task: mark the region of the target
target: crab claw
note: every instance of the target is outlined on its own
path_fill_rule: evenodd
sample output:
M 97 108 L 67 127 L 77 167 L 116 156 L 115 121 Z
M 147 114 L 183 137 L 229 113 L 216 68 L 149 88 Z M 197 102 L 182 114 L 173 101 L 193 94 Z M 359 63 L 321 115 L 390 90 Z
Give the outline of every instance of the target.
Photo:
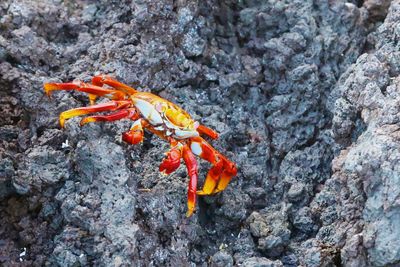
M 124 132 L 122 135 L 122 140 L 130 144 L 137 144 L 141 142 L 142 142 L 143 138 L 143 134 L 141 132 L 127 131 L 129 132 Z
M 143 141 L 144 132 L 143 129 L 142 123 L 143 123 L 142 119 L 137 119 L 139 120 L 136 120 L 130 130 L 122 134 L 122 140 L 128 143 L 133 144 L 137 144 Z
M 166 156 L 163 160 L 159 168 L 160 172 L 161 172 L 168 175 L 169 174 L 175 171 L 180 165 L 180 160 L 182 156 L 182 146 L 183 145 L 179 144 L 174 147 L 168 152 L 167 151 Z

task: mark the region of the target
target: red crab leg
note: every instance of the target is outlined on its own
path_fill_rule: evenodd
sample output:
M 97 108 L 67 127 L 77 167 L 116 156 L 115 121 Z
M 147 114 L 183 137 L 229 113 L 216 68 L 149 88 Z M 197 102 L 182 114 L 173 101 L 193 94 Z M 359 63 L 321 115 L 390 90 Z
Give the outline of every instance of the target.
M 137 119 L 139 120 L 136 120 L 129 131 L 123 133 L 122 136 L 123 141 L 124 141 L 130 144 L 137 144 L 143 141 L 143 139 L 144 133 L 143 128 L 146 128 L 148 125 L 148 123 L 142 119 Z
M 127 85 L 120 82 L 109 76 L 105 75 L 97 75 L 99 76 L 94 76 L 92 79 L 92 83 L 95 85 L 99 86 L 103 86 L 105 84 L 114 88 L 118 90 L 122 91 L 127 94 L 130 95 L 137 93 L 137 90 Z
M 201 137 L 195 137 L 190 139 L 190 143 L 191 149 L 195 154 L 208 161 L 213 165 L 209 171 L 203 186 L 202 190 L 197 192 L 198 195 L 208 195 L 219 192 L 225 189 L 232 177 L 236 176 L 236 166 L 225 157 L 217 151 Z
M 59 117 L 59 121 L 62 128 L 64 128 L 64 125 L 66 120 L 77 116 L 86 115 L 92 113 L 100 112 L 105 111 L 113 111 L 127 107 L 131 104 L 131 102 L 127 100 L 123 101 L 112 101 L 105 103 L 95 105 L 88 107 L 82 107 L 68 110 L 61 113 Z
M 194 155 L 186 143 L 183 147 L 183 158 L 187 167 L 188 174 L 190 178 L 189 182 L 188 191 L 188 201 L 187 199 L 188 210 L 186 214 L 187 217 L 190 217 L 193 213 L 195 209 L 196 205 L 196 192 L 197 188 L 198 172 L 198 167 L 197 162 Z
M 215 140 L 216 139 L 217 139 L 219 135 L 218 134 L 217 132 L 203 125 L 199 125 L 197 129 L 196 130 L 201 134 L 206 135 Z
M 133 108 L 128 108 L 130 109 L 125 109 L 106 115 L 99 115 L 86 117 L 81 120 L 80 125 L 82 126 L 88 123 L 93 122 L 102 121 L 102 122 L 106 121 L 108 121 L 106 122 L 119 120 L 124 118 L 128 118 L 132 120 L 137 120 L 139 117 L 139 113 Z
M 121 100 L 125 99 L 126 95 L 125 93 L 117 90 L 108 89 L 100 87 L 95 85 L 85 83 L 78 81 L 68 83 L 44 83 L 44 89 L 47 95 L 50 97 L 52 91 L 59 90 L 75 90 L 87 93 L 89 94 L 89 99 L 93 102 L 95 98 L 94 96 L 103 96 L 113 100 Z
M 183 148 L 182 144 L 173 139 L 170 140 L 171 148 L 166 154 L 166 157 L 165 157 L 160 165 L 159 170 L 161 172 L 168 175 L 175 171 L 180 165 L 180 161 L 182 157 L 182 148 Z

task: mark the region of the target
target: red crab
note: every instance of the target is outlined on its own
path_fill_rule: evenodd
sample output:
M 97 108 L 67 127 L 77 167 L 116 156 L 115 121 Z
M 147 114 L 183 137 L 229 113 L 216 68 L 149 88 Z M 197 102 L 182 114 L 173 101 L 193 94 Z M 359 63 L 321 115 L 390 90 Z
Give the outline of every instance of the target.
M 193 120 L 189 114 L 178 106 L 156 95 L 146 92 L 140 92 L 108 76 L 101 75 L 93 77 L 92 84 L 76 81 L 69 83 L 44 83 L 44 90 L 49 97 L 53 90 L 77 90 L 88 94 L 91 106 L 72 109 L 62 112 L 59 117 L 60 125 L 64 128 L 65 120 L 78 116 L 107 111 L 113 113 L 85 117 L 80 121 L 81 126 L 90 122 L 105 121 L 113 121 L 126 118 L 134 121 L 130 130 L 122 134 L 122 138 L 126 143 L 137 144 L 143 141 L 143 130 L 144 128 L 170 143 L 171 148 L 158 169 L 165 174 L 170 174 L 180 166 L 181 157 L 185 162 L 190 179 L 188 189 L 188 206 L 187 217 L 191 216 L 195 210 L 196 202 L 196 195 L 208 195 L 217 193 L 225 189 L 230 181 L 237 173 L 237 169 L 234 163 L 229 160 L 215 149 L 200 136 L 205 135 L 213 139 L 217 139 L 218 135 L 215 131 Z M 204 183 L 202 190 L 196 192 L 198 176 L 198 167 L 194 154 L 204 159 L 212 164 Z M 98 96 L 108 98 L 112 101 L 99 104 L 94 104 Z M 106 84 L 108 88 L 103 87 Z

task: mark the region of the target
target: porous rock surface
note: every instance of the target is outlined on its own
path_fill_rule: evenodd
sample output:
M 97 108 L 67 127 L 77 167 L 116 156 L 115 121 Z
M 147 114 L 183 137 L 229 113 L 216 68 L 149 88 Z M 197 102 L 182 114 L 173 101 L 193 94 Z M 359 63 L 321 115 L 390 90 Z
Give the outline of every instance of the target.
M 117 1 L 4 0 L 0 2 L 0 266 L 329 266 L 395 266 L 400 263 L 400 87 L 400 0 L 335 1 L 320 0 L 171 1 L 167 0 Z M 157 169 L 169 145 L 147 133 L 143 145 L 131 146 L 121 142 L 120 134 L 130 126 L 127 121 L 79 126 L 79 118 L 68 121 L 64 130 L 59 129 L 58 114 L 66 109 L 88 105 L 88 99 L 78 92 L 56 92 L 50 101 L 43 93 L 42 84 L 47 81 L 90 80 L 91 75 L 109 74 L 144 91 L 151 91 L 182 106 L 196 119 L 220 133 L 220 139 L 211 143 L 239 166 L 239 172 L 225 191 L 215 196 L 199 198 L 197 212 L 190 218 L 185 217 L 188 179 L 183 165 L 170 176 L 162 176 Z M 201 181 L 211 166 L 199 159 Z

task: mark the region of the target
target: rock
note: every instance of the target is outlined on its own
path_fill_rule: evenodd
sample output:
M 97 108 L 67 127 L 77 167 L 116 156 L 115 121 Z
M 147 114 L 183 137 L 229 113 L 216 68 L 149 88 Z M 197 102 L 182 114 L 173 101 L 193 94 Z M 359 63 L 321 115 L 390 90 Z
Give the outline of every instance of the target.
M 341 258 L 342 262 L 346 262 L 349 266 L 368 266 L 367 262 L 366 255 L 365 251 L 363 247 L 363 240 L 362 236 L 359 234 L 352 237 L 347 241 L 345 246 L 342 249 L 340 255 L 341 253 Z
M 227 253 L 223 251 L 220 251 L 218 252 L 212 256 L 211 262 L 211 266 L 216 267 L 229 266 L 233 266 L 233 260 L 232 256 Z
M 18 178 L 14 180 L 13 184 L 17 192 L 21 194 L 26 193 L 34 188 L 40 190 L 42 186 L 45 186 L 57 183 L 61 180 L 67 180 L 70 176 L 70 163 L 64 153 L 46 146 L 38 146 L 28 150 L 19 164 L 17 174 Z
M 248 267 L 280 267 L 284 265 L 278 260 L 274 261 L 261 257 L 253 257 L 248 259 L 243 262 L 243 266 Z
M 280 255 L 284 250 L 286 245 L 287 247 L 291 232 L 287 227 L 287 224 L 285 216 L 284 211 L 280 210 L 278 206 L 274 207 L 275 212 L 266 212 L 262 214 L 255 212 L 252 213 L 247 220 L 249 224 L 251 233 L 254 237 L 258 237 L 258 248 L 263 251 L 268 255 L 272 257 L 276 257 Z
M 305 208 L 300 209 L 294 218 L 293 224 L 298 230 L 303 232 L 307 234 L 311 234 L 312 233 L 318 229 L 318 227 L 314 222 L 310 209 L 307 207 L 303 207 Z
M 0 5 L 0 265 L 55 266 L 171 266 L 236 266 L 368 266 L 396 265 L 400 258 L 397 224 L 399 215 L 398 142 L 400 102 L 399 84 L 400 64 L 399 42 L 400 2 L 383 0 L 351 1 L 310 1 L 298 0 L 173 2 L 169 1 L 93 1 L 89 4 L 56 0 L 22 1 L 4 0 Z M 184 165 L 168 176 L 160 175 L 158 167 L 170 145 L 147 132 L 143 144 L 131 146 L 121 141 L 121 133 L 128 130 L 132 123 L 128 120 L 79 126 L 80 117 L 68 120 L 65 129 L 59 129 L 58 116 L 63 111 L 89 105 L 88 97 L 79 91 L 54 92 L 49 100 L 42 91 L 43 83 L 79 80 L 87 82 L 96 74 L 107 74 L 142 91 L 155 93 L 181 106 L 199 122 L 219 132 L 218 140 L 207 140 L 214 148 L 237 164 L 239 171 L 225 191 L 212 196 L 198 197 L 196 213 L 190 218 L 185 218 L 188 178 Z M 198 159 L 200 190 L 211 165 L 203 159 Z M 99 98 L 99 104 L 108 99 Z
M 182 46 L 186 56 L 190 57 L 199 56 L 202 54 L 205 48 L 205 42 L 198 34 L 196 30 L 196 28 L 191 28 L 184 36 Z

